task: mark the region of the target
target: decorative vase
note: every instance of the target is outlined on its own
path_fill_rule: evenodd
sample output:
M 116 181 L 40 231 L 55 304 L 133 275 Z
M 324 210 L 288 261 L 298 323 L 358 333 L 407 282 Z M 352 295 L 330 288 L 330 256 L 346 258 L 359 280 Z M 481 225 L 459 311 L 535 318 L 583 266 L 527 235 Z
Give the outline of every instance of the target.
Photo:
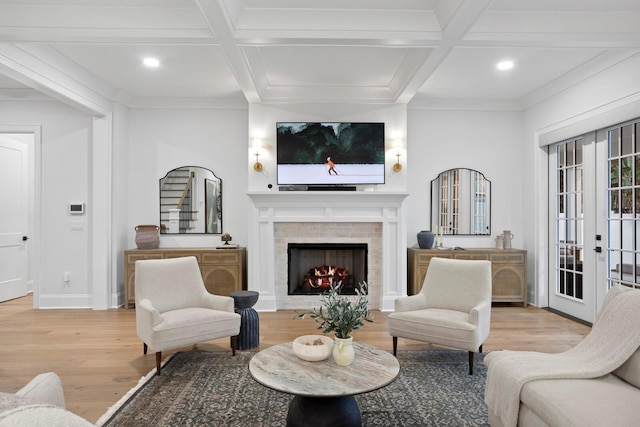
M 431 249 L 433 246 L 435 237 L 434 233 L 428 230 L 424 230 L 417 233 L 417 238 L 418 244 L 421 249 Z
M 333 357 L 336 364 L 342 366 L 346 366 L 350 365 L 353 361 L 355 356 L 355 352 L 353 348 L 353 337 L 343 339 L 339 338 L 335 338 L 335 343 L 333 349 Z
M 155 249 L 159 247 L 159 227 L 155 225 L 139 225 L 135 227 L 136 235 L 135 241 L 138 248 L 141 249 Z
M 504 249 L 508 249 L 512 248 L 511 243 L 514 236 L 511 232 L 510 230 L 504 230 L 503 233 L 503 245 Z

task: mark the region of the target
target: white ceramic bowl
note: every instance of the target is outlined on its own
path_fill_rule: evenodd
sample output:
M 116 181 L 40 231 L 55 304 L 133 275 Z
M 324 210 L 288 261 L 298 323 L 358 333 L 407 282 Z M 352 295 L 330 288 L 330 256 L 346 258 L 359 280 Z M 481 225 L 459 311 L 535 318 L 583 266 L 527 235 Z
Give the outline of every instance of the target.
M 292 348 L 295 355 L 304 360 L 309 361 L 319 361 L 327 359 L 331 353 L 334 343 L 331 338 L 321 335 L 304 335 L 306 336 L 301 336 L 295 339 L 292 344 Z

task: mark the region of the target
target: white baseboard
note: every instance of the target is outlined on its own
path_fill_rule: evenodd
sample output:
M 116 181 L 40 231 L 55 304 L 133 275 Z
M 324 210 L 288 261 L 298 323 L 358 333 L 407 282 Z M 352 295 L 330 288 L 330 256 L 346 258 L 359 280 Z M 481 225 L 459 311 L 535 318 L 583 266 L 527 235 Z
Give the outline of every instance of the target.
M 38 296 L 38 307 L 41 309 L 52 309 L 75 308 L 92 308 L 92 296 L 88 294 L 72 294 L 62 295 L 56 294 L 52 295 L 42 294 Z

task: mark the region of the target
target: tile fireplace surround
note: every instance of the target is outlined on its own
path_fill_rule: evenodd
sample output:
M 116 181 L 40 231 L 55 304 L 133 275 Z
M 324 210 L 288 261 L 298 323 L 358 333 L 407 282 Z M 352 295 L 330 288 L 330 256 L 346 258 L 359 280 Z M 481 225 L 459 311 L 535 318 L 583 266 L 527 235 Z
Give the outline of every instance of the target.
M 260 297 L 254 308 L 260 311 L 274 311 L 280 309 L 306 309 L 319 305 L 319 297 L 315 295 L 307 296 L 287 295 L 287 243 L 368 243 L 368 276 L 370 307 L 387 311 L 393 310 L 393 301 L 406 293 L 406 230 L 402 204 L 408 193 L 367 191 L 347 192 L 254 192 L 247 194 L 253 203 L 249 234 L 248 257 L 248 289 L 260 292 Z

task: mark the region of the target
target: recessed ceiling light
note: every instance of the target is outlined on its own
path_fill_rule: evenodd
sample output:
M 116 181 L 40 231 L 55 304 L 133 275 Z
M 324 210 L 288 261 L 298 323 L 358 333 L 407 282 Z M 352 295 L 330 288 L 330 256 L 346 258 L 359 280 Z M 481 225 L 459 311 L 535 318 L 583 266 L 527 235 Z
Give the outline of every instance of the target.
M 513 61 L 507 60 L 503 61 L 502 61 L 497 64 L 496 67 L 499 70 L 508 70 L 513 68 L 515 66 L 514 65 Z
M 150 67 L 158 67 L 159 65 L 160 64 L 158 59 L 150 57 L 146 57 L 148 58 L 144 58 L 143 62 L 145 66 Z

